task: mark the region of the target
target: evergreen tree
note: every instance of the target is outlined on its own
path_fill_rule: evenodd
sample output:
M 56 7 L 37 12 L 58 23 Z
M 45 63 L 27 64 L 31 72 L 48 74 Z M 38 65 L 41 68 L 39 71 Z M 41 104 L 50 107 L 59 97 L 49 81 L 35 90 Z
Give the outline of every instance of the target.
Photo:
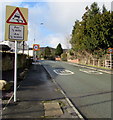
M 102 8 L 102 13 L 108 12 L 107 11 L 107 10 L 104 4 Z
M 87 11 L 83 14 L 82 21 L 75 21 L 75 25 L 73 27 L 72 33 L 72 37 L 70 42 L 72 46 L 72 50 L 77 51 L 84 51 L 93 52 L 100 49 L 104 49 L 104 50 L 108 48 L 109 47 L 113 47 L 113 29 L 113 12 L 107 11 L 107 10 L 103 4 L 103 8 L 101 13 L 98 6 L 96 2 L 94 2 L 90 7 L 90 9 L 87 5 L 86 10 Z
M 56 55 L 60 56 L 63 52 L 63 50 L 61 45 L 60 42 L 57 46 L 56 50 L 55 51 L 55 55 Z
M 95 15 L 100 13 L 100 10 L 97 3 L 95 1 L 91 6 L 89 10 L 88 9 L 89 15 L 90 19 L 91 18 L 95 16 Z
M 51 55 L 51 49 L 47 46 L 45 49 L 44 54 L 47 58 L 48 57 Z

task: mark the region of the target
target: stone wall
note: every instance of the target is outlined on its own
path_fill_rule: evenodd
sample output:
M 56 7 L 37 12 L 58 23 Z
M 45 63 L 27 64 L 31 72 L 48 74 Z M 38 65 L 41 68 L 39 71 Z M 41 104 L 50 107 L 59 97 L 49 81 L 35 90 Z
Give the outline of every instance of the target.
M 13 53 L 9 53 L 3 52 L 1 53 L 0 54 L 1 54 L 0 63 L 2 66 L 0 68 L 2 71 L 10 70 L 14 68 L 14 60 L 15 54 Z M 25 66 L 26 64 L 26 58 L 27 56 L 22 54 L 18 54 L 17 57 L 17 67 L 20 68 Z

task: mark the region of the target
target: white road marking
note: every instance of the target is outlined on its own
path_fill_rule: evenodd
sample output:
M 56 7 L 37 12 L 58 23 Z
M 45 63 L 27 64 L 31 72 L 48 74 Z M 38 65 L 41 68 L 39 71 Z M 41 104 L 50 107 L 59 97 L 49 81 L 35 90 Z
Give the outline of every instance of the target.
M 68 103 L 72 108 L 78 116 L 80 119 L 84 120 L 83 116 L 80 114 L 80 113 L 75 107 L 66 95 L 63 91 L 64 90 L 60 89 L 61 92 L 65 97 Z M 57 84 L 56 81 L 55 83 Z
M 99 74 L 103 74 L 103 73 L 98 71 L 92 70 L 83 69 L 79 69 L 79 71 L 84 72 L 90 74 L 94 74 L 98 75 Z
M 31 63 L 35 65 L 40 64 L 39 62 L 33 62 Z
M 53 70 L 56 74 L 61 75 L 71 75 L 75 73 L 69 70 L 61 69 L 56 69 L 54 70 Z
M 81 65 L 83 64 L 79 65 L 76 63 L 65 62 L 65 63 L 76 66 L 84 68 L 88 68 L 94 70 L 96 70 L 97 68 L 96 67 L 94 68 L 90 66 L 89 67 L 87 66 L 83 66 Z M 112 70 L 110 71 L 98 69 L 101 73 L 102 72 L 109 74 L 113 74 L 113 71 Z

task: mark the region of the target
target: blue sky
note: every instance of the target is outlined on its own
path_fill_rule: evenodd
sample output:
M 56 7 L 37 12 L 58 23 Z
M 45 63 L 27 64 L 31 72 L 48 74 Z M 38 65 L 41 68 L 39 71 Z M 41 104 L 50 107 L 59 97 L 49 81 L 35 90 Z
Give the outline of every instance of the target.
M 59 44 L 57 43 L 61 43 L 63 48 L 70 48 L 69 41 L 68 41 L 70 37 L 71 33 L 75 20 L 81 20 L 82 15 L 85 13 L 85 8 L 86 6 L 90 6 L 94 1 L 93 0 L 87 1 L 89 0 L 85 0 L 85 2 L 83 2 L 80 0 L 78 1 L 74 0 L 74 2 L 71 0 L 67 1 L 69 2 L 64 1 L 58 2 L 54 0 L 54 2 L 51 2 L 51 0 L 46 0 L 43 2 L 36 2 L 37 0 L 34 2 L 25 2 L 28 0 L 16 0 L 16 3 L 15 0 L 7 0 L 7 4 L 4 0 L 4 2 L 0 2 L 0 17 L 2 18 L 2 22 L 0 25 L 0 40 L 4 40 L 4 36 L 5 18 L 5 6 L 8 5 L 28 8 L 29 11 L 28 18 L 29 16 L 28 23 L 29 24 L 28 29 L 29 33 L 27 42 L 31 47 L 33 43 L 34 45 L 34 38 L 36 44 L 40 44 L 41 47 L 49 46 L 52 47 L 57 48 L 55 47 Z M 111 8 L 111 1 L 108 0 L 104 2 L 105 1 L 99 1 L 99 0 L 95 2 L 97 2 L 100 8 L 102 8 L 102 6 L 104 3 L 106 7 L 109 11 Z M 41 24 L 42 23 L 44 24 Z

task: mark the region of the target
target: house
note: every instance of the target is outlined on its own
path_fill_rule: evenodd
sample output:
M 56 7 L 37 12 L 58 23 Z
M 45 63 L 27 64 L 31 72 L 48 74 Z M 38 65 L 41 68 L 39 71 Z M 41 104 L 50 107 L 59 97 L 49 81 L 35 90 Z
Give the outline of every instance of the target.
M 14 53 L 15 49 L 15 42 L 9 41 L 1 41 L 0 43 L 0 47 L 1 45 L 3 49 L 7 51 L 8 50 L 13 51 Z M 27 44 L 25 43 L 27 42 L 22 43 L 24 42 L 18 42 L 17 46 L 18 44 L 17 48 L 18 50 L 22 50 L 23 48 L 23 44 L 24 46 L 24 50 L 27 50 L 28 48 Z M 8 48 L 9 46 L 9 49 L 4 49 L 7 48 Z M 6 46 L 7 46 L 7 47 L 6 48 Z

